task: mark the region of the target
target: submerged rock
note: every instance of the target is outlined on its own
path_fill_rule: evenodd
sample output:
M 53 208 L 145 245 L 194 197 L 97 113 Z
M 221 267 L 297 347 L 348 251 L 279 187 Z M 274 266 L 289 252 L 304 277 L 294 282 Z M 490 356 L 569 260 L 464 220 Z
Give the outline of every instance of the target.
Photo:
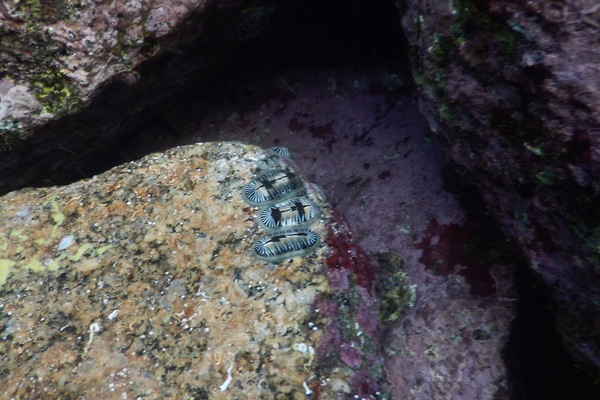
M 181 147 L 115 168 L 103 174 L 63 187 L 21 190 L 0 198 L 0 222 L 4 229 L 0 237 L 0 372 L 5 397 L 117 399 L 128 398 L 203 398 L 218 399 L 247 398 L 369 398 L 381 397 L 381 364 L 377 353 L 377 304 L 373 296 L 368 265 L 353 265 L 364 260 L 349 256 L 340 261 L 336 245 L 344 235 L 344 225 L 331 218 L 331 208 L 309 190 L 307 195 L 319 203 L 323 217 L 309 228 L 324 239 L 314 252 L 275 264 L 255 257 L 251 244 L 265 234 L 256 222 L 257 211 L 242 199 L 242 188 L 255 176 L 256 168 L 270 152 L 238 143 L 212 143 Z M 344 271 L 349 281 L 342 287 L 331 284 L 333 271 Z M 353 247 L 344 241 L 344 252 Z
M 524 4 L 512 1 L 473 2 L 460 0 L 428 3 L 407 0 L 402 22 L 409 44 L 414 77 L 420 89 L 420 105 L 432 128 L 467 180 L 476 186 L 506 233 L 517 240 L 533 272 L 548 288 L 558 328 L 565 345 L 577 362 L 598 376 L 600 365 L 600 222 L 598 216 L 600 193 L 600 83 L 599 8 L 595 1 L 531 1 Z
M 0 95 L 0 193 L 43 182 L 45 178 L 58 182 L 73 181 L 72 177 L 55 180 L 56 175 L 50 178 L 49 170 L 60 170 L 62 174 L 86 163 L 87 155 L 112 145 L 129 127 L 154 117 L 140 117 L 140 113 L 169 97 L 184 86 L 205 78 L 227 62 L 237 47 L 255 39 L 265 32 L 281 3 L 272 0 L 240 1 L 163 0 L 106 2 L 88 0 L 51 2 L 8 1 L 0 5 L 0 34 L 2 38 Z

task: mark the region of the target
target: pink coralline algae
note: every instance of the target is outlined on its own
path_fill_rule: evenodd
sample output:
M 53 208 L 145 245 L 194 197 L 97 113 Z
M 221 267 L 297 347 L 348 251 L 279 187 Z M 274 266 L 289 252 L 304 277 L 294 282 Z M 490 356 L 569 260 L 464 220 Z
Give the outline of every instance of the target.
M 364 356 L 363 352 L 357 348 L 355 342 L 346 343 L 342 344 L 340 358 L 349 366 L 355 368 L 361 366 Z
M 350 383 L 352 394 L 349 398 L 372 399 L 382 398 L 383 369 L 379 353 L 379 322 L 377 317 L 379 304 L 373 293 L 375 276 L 373 267 L 365 251 L 353 242 L 349 224 L 338 210 L 333 209 L 331 219 L 327 227 L 328 233 L 325 241 L 329 248 L 326 258 L 327 277 L 334 292 L 320 297 L 315 301 L 315 308 L 333 320 L 325 328 L 316 350 L 317 359 L 321 365 L 333 368 L 347 369 L 352 377 Z
M 359 325 L 363 331 L 372 336 L 376 335 L 378 331 L 378 327 L 379 323 L 377 315 L 374 310 L 378 309 L 378 304 L 374 304 L 373 298 L 367 295 L 363 296 L 363 300 L 360 304 L 356 319 Z
M 350 271 L 347 269 L 330 269 L 327 273 L 328 280 L 333 287 L 339 290 L 345 291 L 350 288 L 350 280 L 349 282 L 350 275 Z
M 320 340 L 316 351 L 317 359 L 320 364 L 324 364 L 330 361 L 337 355 L 342 344 L 342 337 L 341 332 L 339 326 L 335 323 L 330 323 L 325 329 L 324 335 Z

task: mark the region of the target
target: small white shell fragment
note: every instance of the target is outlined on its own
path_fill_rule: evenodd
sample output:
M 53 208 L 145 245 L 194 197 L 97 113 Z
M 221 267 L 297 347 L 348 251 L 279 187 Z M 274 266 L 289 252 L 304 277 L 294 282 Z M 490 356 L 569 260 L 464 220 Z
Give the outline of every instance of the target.
M 228 387 L 232 380 L 232 376 L 231 372 L 232 372 L 234 366 L 233 361 L 230 366 L 227 370 L 227 378 L 224 383 L 220 386 L 220 390 L 221 392 L 225 391 Z
M 108 315 L 107 319 L 109 320 L 112 320 L 118 316 L 119 312 L 119 310 L 117 309 L 113 311 Z

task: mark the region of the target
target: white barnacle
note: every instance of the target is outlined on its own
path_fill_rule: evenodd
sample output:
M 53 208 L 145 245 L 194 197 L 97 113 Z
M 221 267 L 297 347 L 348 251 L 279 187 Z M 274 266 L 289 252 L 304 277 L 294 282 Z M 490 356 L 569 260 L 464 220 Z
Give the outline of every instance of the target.
M 119 311 L 120 310 L 116 309 L 110 313 L 107 318 L 108 320 L 112 320 L 118 316 Z

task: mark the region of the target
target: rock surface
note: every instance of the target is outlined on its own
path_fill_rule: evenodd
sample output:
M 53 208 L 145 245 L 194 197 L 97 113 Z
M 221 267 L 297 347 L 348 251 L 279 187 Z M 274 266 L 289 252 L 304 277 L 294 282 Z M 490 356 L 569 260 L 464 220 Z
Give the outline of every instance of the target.
M 265 82 L 259 78 L 260 88 L 253 94 L 228 95 L 226 101 L 217 94 L 207 97 L 219 105 L 200 118 L 193 110 L 202 109 L 203 98 L 172 105 L 173 109 L 164 113 L 181 134 L 176 142 L 249 138 L 266 147 L 276 144 L 292 149 L 299 168 L 324 189 L 328 200 L 346 216 L 353 238 L 364 250 L 376 268 L 380 284 L 377 291 L 382 297 L 382 318 L 387 325 L 383 347 L 386 374 L 392 399 L 505 399 L 509 381 L 502 355 L 516 310 L 516 294 L 513 285 L 514 266 L 498 260 L 508 246 L 489 233 L 494 223 L 480 214 L 465 211 L 455 195 L 446 190 L 442 176 L 446 159 L 430 138 L 430 133 L 412 95 L 409 73 L 400 62 L 387 65 L 327 68 L 309 67 L 285 71 Z M 235 83 L 240 88 L 257 86 L 249 79 Z M 146 136 L 142 131 L 135 146 Z M 338 286 L 348 280 L 337 279 Z
M 0 90 L 0 171 L 0 192 L 6 192 L 43 179 L 47 172 L 79 164 L 83 165 L 88 154 L 111 145 L 120 129 L 139 122 L 139 113 L 179 90 L 184 82 L 190 83 L 207 76 L 226 61 L 234 48 L 262 35 L 281 3 L 269 0 L 243 1 L 180 0 L 120 1 L 99 2 L 91 0 L 77 1 L 66 0 L 57 2 L 13 1 L 0 4 L 0 32 L 2 39 Z
M 361 278 L 370 270 L 352 255 L 356 251 L 347 239 L 348 231 L 339 216 L 328 222 L 330 207 L 321 201 L 324 219 L 310 227 L 323 237 L 323 245 L 314 253 L 277 264 L 256 260 L 249 247 L 263 234 L 256 224 L 255 211 L 242 200 L 241 189 L 253 176 L 259 161 L 269 154 L 254 146 L 219 142 L 179 147 L 162 154 L 155 154 L 69 186 L 13 192 L 0 199 L 0 222 L 4 228 L 0 240 L 0 377 L 4 398 L 64 398 L 115 399 L 144 397 L 151 399 L 174 398 L 230 399 L 235 398 L 304 398 L 310 394 L 318 398 L 374 398 L 382 395 L 376 381 L 381 375 L 381 365 L 377 355 L 377 304 L 372 295 L 372 283 Z M 337 284 L 344 275 L 346 285 Z M 354 264 L 355 272 L 344 268 Z
M 147 153 L 147 149 L 212 139 L 252 140 L 268 146 L 278 144 L 289 146 L 299 155 L 298 164 L 320 184 L 349 219 L 354 238 L 364 246 L 368 256 L 391 275 L 383 284 L 390 325 L 386 347 L 386 368 L 393 398 L 470 398 L 493 399 L 506 395 L 506 369 L 502 362 L 500 349 L 505 345 L 515 306 L 511 266 L 491 262 L 483 263 L 456 257 L 456 249 L 471 246 L 473 220 L 463 214 L 454 197 L 442 189 L 441 172 L 444 158 L 429 141 L 428 134 L 405 85 L 407 79 L 397 67 L 385 71 L 366 68 L 285 72 L 266 83 L 262 78 L 250 83 L 250 88 L 262 87 L 261 94 L 247 103 L 224 107 L 203 119 L 204 107 L 185 103 L 177 113 L 164 106 L 138 115 L 140 109 L 170 94 L 172 85 L 189 87 L 188 98 L 198 97 L 207 87 L 190 84 L 189 77 L 210 60 L 219 59 L 227 50 L 201 34 L 206 26 L 195 24 L 200 16 L 217 16 L 213 28 L 229 18 L 231 25 L 249 28 L 233 42 L 254 37 L 271 15 L 272 8 L 265 3 L 235 11 L 237 2 L 226 2 L 233 7 L 222 13 L 188 11 L 191 22 L 157 39 L 150 37 L 139 52 L 139 60 L 155 55 L 154 61 L 140 63 L 138 68 L 118 73 L 91 93 L 95 103 L 78 114 L 40 129 L 13 158 L 1 157 L 0 190 L 21 186 L 35 178 L 40 180 L 72 170 L 79 176 L 78 166 L 95 159 L 89 152 L 110 142 L 115 131 L 125 136 L 136 133 L 129 147 L 115 146 L 115 152 Z M 374 329 L 371 308 L 377 306 L 367 289 L 373 276 L 357 267 L 351 273 L 339 267 L 369 263 L 364 253 L 348 246 L 350 227 L 338 213 L 334 213 L 328 246 L 351 250 L 349 259 L 334 251 L 320 261 L 335 264 L 328 277 L 336 295 L 318 299 L 315 308 L 331 311 L 323 319 L 342 318 L 328 326 L 315 350 L 321 371 L 336 368 L 326 359 L 339 353 L 344 366 L 358 365 L 357 357 L 373 349 L 355 351 L 356 342 L 348 337 Z M 12 79 L 0 82 L 2 102 L 0 117 L 19 116 L 24 122 L 38 116 L 40 124 L 54 118 L 27 85 L 16 85 Z M 68 369 L 90 361 L 84 349 L 92 331 L 94 336 L 88 352 L 94 352 L 94 342 L 112 329 L 105 319 L 115 310 L 92 310 L 99 318 L 78 319 L 79 353 Z M 5 271 L 24 273 L 23 267 L 47 268 L 66 251 L 73 252 L 76 236 L 65 233 L 50 251 L 45 263 L 24 264 L 5 259 Z M 416 78 L 430 100 L 420 105 L 432 104 L 448 80 L 440 71 L 423 68 Z M 201 294 L 181 283 L 148 295 L 162 315 L 160 300 L 166 293 L 181 294 L 194 300 L 194 310 Z M 226 361 L 220 361 L 216 372 L 210 376 L 213 391 L 228 380 Z M 444 122 L 431 110 L 423 108 L 437 133 L 444 132 Z M 451 13 L 437 21 L 428 10 L 422 20 L 431 23 L 428 33 L 443 25 Z M 363 382 L 368 389 L 371 384 L 364 371 L 349 381 L 352 388 Z M 153 143 L 153 129 L 166 133 L 168 144 Z M 78 265 L 77 254 L 68 254 L 58 261 Z M 353 313 L 360 313 L 361 331 L 354 330 Z M 230 388 L 241 370 L 236 356 Z M 79 259 L 93 258 L 97 251 L 88 247 Z M 435 80 L 437 87 L 428 93 L 425 77 Z M 24 127 L 13 121 L 3 128 L 5 132 Z M 177 335 L 174 327 L 161 328 L 165 335 Z M 200 397 L 212 389 L 195 385 Z M 193 44 L 176 47 L 190 35 Z M 257 24 L 240 24 L 232 15 Z M 146 367 L 141 362 L 132 363 L 138 372 Z M 430 53 L 435 57 L 440 47 L 429 46 Z M 466 113 L 485 112 L 473 105 Z M 45 203 L 51 218 L 53 206 L 48 199 Z M 459 151 L 465 144 L 451 137 Z M 421 55 L 413 40 L 413 56 Z M 528 153 L 539 150 L 526 142 Z M 188 358 L 191 350 L 176 349 Z M 109 321 L 120 322 L 121 311 Z M 11 16 L 15 10 L 9 6 L 4 13 Z M 151 383 L 161 382 L 157 371 Z M 131 335 L 148 335 L 135 329 Z M 351 286 L 356 279 L 365 285 Z M 154 252 L 154 247 L 148 246 L 142 250 Z M 472 101 L 468 94 L 460 102 Z M 193 333 L 204 326 L 193 325 Z M 310 353 L 309 347 L 295 346 Z M 218 103 L 208 96 L 207 103 Z
M 532 1 L 524 3 L 515 1 L 461 1 L 420 2 L 408 0 L 402 21 L 409 44 L 414 77 L 420 88 L 420 107 L 450 156 L 460 167 L 464 176 L 476 186 L 507 234 L 517 239 L 533 271 L 549 289 L 559 330 L 567 347 L 576 360 L 598 374 L 600 370 L 600 235 L 599 203 L 600 185 L 600 46 L 597 39 L 600 29 L 600 9 L 596 1 Z

